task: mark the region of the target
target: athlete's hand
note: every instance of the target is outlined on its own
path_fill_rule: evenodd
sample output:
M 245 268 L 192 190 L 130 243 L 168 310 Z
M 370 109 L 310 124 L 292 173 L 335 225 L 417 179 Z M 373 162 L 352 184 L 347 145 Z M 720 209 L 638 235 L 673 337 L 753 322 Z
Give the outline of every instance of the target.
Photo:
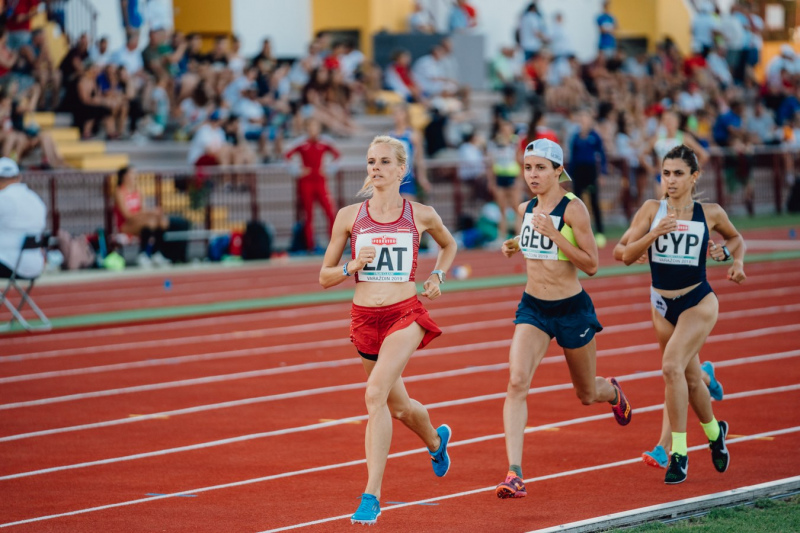
M 520 250 L 519 237 L 515 237 L 505 241 L 502 246 L 501 250 L 504 255 L 508 258 L 512 257 L 516 253 Z
M 677 222 L 676 218 L 674 214 L 669 214 L 668 216 L 661 219 L 656 227 L 652 231 L 658 236 L 665 235 L 674 231 L 677 229 Z
M 439 280 L 437 275 L 434 274 L 426 280 L 423 285 L 424 289 L 422 295 L 430 299 L 430 300 L 434 300 L 440 296 L 441 292 Z
M 746 278 L 746 276 L 744 272 L 742 263 L 739 261 L 734 261 L 733 265 L 728 269 L 727 279 L 735 283 L 740 284 L 744 282 Z
M 547 214 L 534 211 L 532 219 L 533 229 L 540 234 L 549 238 L 552 240 L 558 232 L 554 225 L 551 217 Z
M 648 262 L 648 255 L 647 253 L 643 253 L 635 262 L 637 264 L 644 264 Z
M 373 246 L 363 246 L 360 250 L 357 258 L 352 262 L 354 268 L 348 269 L 354 272 L 363 269 L 364 266 L 373 262 L 375 258 L 376 254 L 376 248 Z
M 721 246 L 717 246 L 713 240 L 709 239 L 708 251 L 708 255 L 714 260 L 720 262 L 725 260 L 725 254 Z

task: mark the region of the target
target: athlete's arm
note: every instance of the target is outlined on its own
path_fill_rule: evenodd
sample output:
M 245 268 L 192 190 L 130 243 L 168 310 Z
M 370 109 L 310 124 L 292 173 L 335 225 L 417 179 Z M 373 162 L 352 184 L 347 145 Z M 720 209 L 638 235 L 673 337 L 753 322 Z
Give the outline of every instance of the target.
M 628 242 L 631 231 L 629 227 L 622 236 L 613 251 L 613 256 L 616 261 L 623 261 L 623 254 L 626 246 Z
M 335 220 L 330 241 L 325 254 L 319 278 L 320 285 L 326 289 L 337 285 L 348 279 L 339 263 L 351 232 L 350 224 L 355 218 L 355 210 L 360 206 L 356 205 L 340 208 Z M 363 268 L 364 263 L 357 259 L 348 262 L 348 272 L 352 273 Z
M 598 266 L 598 248 L 592 230 L 588 211 L 581 199 L 575 198 L 567 204 L 564 214 L 564 223 L 572 227 L 577 246 L 568 241 L 555 227 L 550 216 L 545 215 L 541 220 L 537 231 L 552 240 L 570 261 L 578 268 L 591 276 L 596 274 Z
M 639 259 L 646 252 L 649 247 L 658 237 L 674 230 L 676 226 L 675 215 L 670 215 L 662 219 L 656 227 L 650 230 L 650 225 L 659 206 L 659 202 L 655 200 L 648 200 L 637 212 L 629 229 L 630 233 L 628 241 L 623 252 L 623 261 L 626 265 L 630 265 Z
M 441 270 L 447 272 L 451 266 L 455 257 L 457 250 L 457 243 L 449 231 L 444 225 L 440 217 L 433 207 L 414 203 L 414 212 L 424 230 L 428 232 L 440 248 L 434 270 Z M 423 285 L 425 289 L 422 294 L 431 299 L 437 298 L 441 293 L 439 286 L 440 284 L 438 276 L 432 273 L 426 280 Z
M 725 243 L 733 259 L 733 263 L 728 272 L 728 279 L 736 283 L 742 283 L 746 278 L 743 267 L 743 263 L 746 250 L 746 245 L 741 235 L 731 222 L 727 214 L 722 207 L 717 204 L 704 204 L 704 211 L 707 213 L 706 218 L 712 222 L 709 226 L 710 231 L 715 231 L 725 238 Z

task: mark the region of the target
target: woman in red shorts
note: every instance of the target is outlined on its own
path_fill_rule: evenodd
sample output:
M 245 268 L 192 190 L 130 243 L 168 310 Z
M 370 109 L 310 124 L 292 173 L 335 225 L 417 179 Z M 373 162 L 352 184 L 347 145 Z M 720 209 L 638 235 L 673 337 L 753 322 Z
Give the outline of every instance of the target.
M 367 177 L 360 195 L 369 197 L 365 202 L 344 207 L 338 211 L 320 274 L 320 284 L 325 288 L 333 287 L 355 275 L 356 286 L 351 315 L 351 339 L 359 353 L 368 376 L 365 397 L 369 418 L 366 430 L 366 451 L 368 481 L 358 509 L 351 519 L 352 523 L 373 524 L 380 513 L 379 498 L 392 435 L 392 418 L 398 419 L 421 438 L 429 450 L 435 474 L 442 478 L 451 464 L 446 449 L 452 432 L 446 424 L 434 430 L 425 407 L 408 396 L 401 374 L 413 352 L 442 333 L 417 298 L 415 280 L 420 235 L 426 230 L 440 247 L 435 268 L 425 281 L 422 295 L 432 300 L 440 296 L 445 273 L 455 257 L 457 245 L 434 208 L 402 199 L 399 188 L 406 174 L 407 155 L 402 142 L 387 136 L 379 136 L 372 141 L 367 154 Z M 349 239 L 352 259 L 339 264 Z

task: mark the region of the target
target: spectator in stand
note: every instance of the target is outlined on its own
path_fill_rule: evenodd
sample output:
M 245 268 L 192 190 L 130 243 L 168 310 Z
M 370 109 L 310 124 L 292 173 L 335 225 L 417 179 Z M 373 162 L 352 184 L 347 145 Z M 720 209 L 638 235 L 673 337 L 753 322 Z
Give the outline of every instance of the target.
M 418 188 L 422 189 L 425 194 L 429 194 L 432 190 L 432 186 L 427 176 L 427 170 L 423 150 L 423 142 L 420 133 L 412 129 L 408 105 L 403 104 L 394 106 L 393 112 L 394 126 L 389 135 L 402 143 L 406 151 L 407 171 L 400 189 L 400 194 L 405 198 L 411 201 L 418 201 Z
M 1 28 L 0 29 L 0 84 L 6 86 L 12 81 L 11 70 L 18 60 L 19 54 L 8 47 L 8 32 Z
M 536 1 L 529 4 L 521 18 L 517 32 L 518 42 L 524 53 L 524 59 L 527 61 L 540 52 L 544 46 L 548 41 L 548 35 L 544 19 L 540 13 Z
M 227 165 L 233 163 L 233 151 L 226 141 L 226 134 L 222 127 L 223 123 L 227 118 L 227 114 L 221 109 L 215 109 L 210 114 L 205 122 L 198 128 L 191 141 L 187 158 L 189 164 L 196 166 L 204 166 Z
M 332 84 L 330 71 L 322 66 L 311 72 L 311 78 L 302 91 L 301 100 L 303 107 L 303 114 L 305 118 L 314 118 L 327 129 L 335 134 L 347 137 L 353 135 L 357 129 L 355 125 L 338 102 L 330 102 L 329 97 Z
M 216 71 L 222 70 L 228 67 L 229 57 L 229 42 L 227 36 L 220 36 L 215 39 L 213 48 L 206 58 L 206 61 L 211 64 L 212 68 Z
M 692 81 L 688 81 L 684 90 L 679 95 L 677 101 L 677 105 L 681 112 L 687 115 L 693 115 L 699 110 L 705 108 L 705 102 L 704 93 L 696 82 Z
M 715 143 L 723 148 L 728 148 L 724 157 L 725 176 L 728 187 L 731 192 L 736 191 L 739 187 L 743 187 L 744 201 L 749 214 L 754 216 L 754 190 L 751 177 L 752 155 L 752 137 L 744 127 L 744 106 L 740 100 L 732 100 L 728 111 L 718 116 L 713 128 L 713 135 Z
M 582 199 L 583 192 L 587 192 L 590 196 L 592 213 L 595 224 L 595 238 L 599 247 L 605 247 L 606 241 L 599 199 L 599 175 L 607 176 L 607 160 L 601 137 L 594 129 L 594 119 L 590 111 L 584 110 L 578 113 L 579 130 L 572 138 L 570 144 L 570 165 L 569 173 L 573 181 L 573 191 L 576 196 Z
M 800 111 L 800 79 L 798 79 L 793 87 L 787 88 L 786 94 L 777 112 L 776 119 L 777 125 L 783 125 L 792 120 L 796 114 Z
M 344 78 L 345 82 L 352 85 L 358 80 L 365 58 L 364 54 L 357 48 L 352 40 L 347 40 L 342 43 L 343 50 L 343 54 L 340 58 L 340 69 Z
M 468 4 L 466 0 L 454 0 L 449 13 L 448 22 L 448 29 L 450 33 L 461 32 L 474 28 L 477 24 L 476 11 L 474 7 Z
M 140 252 L 137 258 L 138 265 L 143 268 L 149 268 L 153 266 L 164 266 L 170 263 L 162 254 L 164 239 L 164 232 L 169 228 L 169 220 L 163 213 L 160 208 L 145 208 L 142 196 L 137 187 L 137 172 L 132 166 L 125 166 L 117 172 L 117 185 L 114 197 L 114 214 L 117 230 L 122 233 L 133 236 L 139 235 Z
M 272 71 L 276 66 L 277 62 L 272 53 L 271 41 L 268 37 L 262 40 L 262 47 L 259 53 L 252 59 L 251 64 L 261 66 L 259 67 L 265 71 Z
M 391 63 L 386 67 L 384 75 L 384 83 L 387 89 L 396 93 L 408 102 L 419 102 L 423 101 L 422 93 L 415 81 L 410 69 L 412 55 L 406 50 L 396 50 L 393 54 Z
M 230 39 L 230 51 L 228 55 L 228 67 L 234 75 L 238 75 L 242 73 L 245 67 L 248 66 L 247 60 L 241 55 L 241 39 L 235 35 Z
M 408 24 L 410 33 L 418 33 L 431 34 L 436 32 L 436 30 L 433 18 L 430 13 L 422 6 L 420 2 L 415 2 L 412 13 L 409 17 Z
M 63 160 L 58 153 L 52 136 L 47 131 L 41 131 L 36 124 L 25 124 L 25 115 L 36 110 L 36 105 L 40 95 L 40 89 L 38 85 L 34 85 L 27 91 L 19 91 L 16 83 L 12 82 L 0 98 L 0 108 L 10 110 L 7 119 L 11 126 L 10 130 L 6 130 L 2 139 L 2 153 L 4 157 L 10 157 L 18 161 L 22 161 L 30 151 L 40 147 L 42 152 L 40 165 L 41 169 L 62 168 L 66 166 Z
M 515 57 L 515 51 L 513 47 L 504 45 L 501 49 L 499 54 L 491 61 L 490 68 L 490 81 L 492 88 L 496 91 L 500 91 L 507 87 L 515 88 L 522 83 L 521 66 Z
M 116 112 L 111 115 L 115 123 L 114 129 L 120 137 L 123 135 L 129 115 L 131 95 L 130 87 L 122 78 L 123 68 L 114 65 L 108 64 L 103 69 L 97 80 L 97 85 L 103 100 L 107 102 Z
M 40 235 L 46 228 L 47 207 L 38 195 L 21 182 L 21 178 L 17 164 L 12 159 L 0 158 L 0 278 L 9 278 L 14 272 L 15 266 L 17 276 L 23 279 L 39 277 L 44 269 L 44 256 L 41 250 L 25 250 L 18 265 L 22 243 L 27 235 Z
M 734 81 L 729 64 L 726 59 L 727 53 L 723 44 L 717 42 L 712 50 L 707 56 L 706 59 L 709 71 L 720 86 L 724 89 L 733 85 Z
M 98 65 L 89 64 L 78 82 L 77 89 L 77 104 L 73 109 L 73 124 L 80 130 L 82 139 L 88 139 L 98 132 L 102 121 L 107 136 L 112 139 L 116 138 L 115 119 L 119 112 L 119 106 L 115 106 L 112 102 L 103 97 L 98 86 L 97 81 L 101 71 Z
M 19 50 L 22 46 L 31 45 L 31 20 L 35 16 L 39 9 L 40 0 L 15 0 L 17 1 L 6 5 L 11 8 L 8 13 L 5 28 L 9 32 L 8 45 L 12 50 Z
M 144 68 L 143 54 L 138 51 L 139 41 L 139 35 L 136 31 L 128 34 L 126 44 L 112 53 L 110 63 L 121 66 L 125 68 L 129 75 L 134 76 L 138 75 Z
M 763 43 L 764 20 L 758 14 L 758 3 L 753 1 L 743 3 L 742 15 L 745 20 L 745 29 L 748 36 L 748 41 L 749 45 L 746 51 L 746 62 L 749 67 L 754 67 L 760 62 Z
M 626 163 L 627 172 L 623 177 L 623 185 L 622 204 L 625 215 L 629 222 L 642 201 L 642 194 L 646 188 L 647 175 L 641 164 L 641 155 L 643 151 L 641 145 L 642 140 L 638 134 L 633 128 L 633 121 L 624 111 L 617 114 L 617 130 L 615 138 L 616 154 Z
M 245 137 L 244 130 L 241 118 L 235 114 L 231 114 L 222 126 L 231 158 L 230 163 L 234 165 L 253 165 L 257 163 L 257 156 Z M 236 173 L 233 177 L 233 182 L 229 182 L 229 177 L 225 175 L 225 188 L 228 190 L 235 186 L 241 188 L 243 184 L 239 181 L 240 175 Z
M 307 249 L 312 253 L 315 249 L 313 218 L 313 207 L 315 202 L 319 204 L 325 212 L 329 225 L 329 235 L 332 230 L 335 218 L 335 212 L 332 205 L 326 177 L 323 168 L 323 160 L 326 153 L 330 153 L 334 160 L 339 160 L 340 154 L 333 144 L 321 139 L 321 123 L 313 118 L 306 120 L 305 126 L 307 136 L 286 153 L 286 159 L 290 159 L 296 155 L 300 156 L 302 164 L 301 176 L 297 181 L 297 195 L 301 209 L 304 223 L 304 232 Z
M 692 39 L 692 51 L 698 54 L 707 55 L 713 47 L 715 40 L 720 32 L 720 25 L 719 21 L 714 14 L 714 7 L 710 0 L 702 0 L 697 7 L 697 12 L 693 18 L 691 27 Z
M 190 138 L 195 134 L 197 130 L 207 119 L 213 108 L 207 83 L 202 79 L 195 87 L 190 96 L 182 100 L 179 105 L 180 115 L 180 139 L 186 139 Z
M 617 26 L 617 22 L 615 18 L 610 12 L 610 0 L 604 0 L 603 5 L 603 12 L 597 17 L 596 22 L 599 32 L 598 51 L 607 57 L 611 57 L 616 53 L 617 47 L 616 35 Z
M 267 127 L 267 113 L 264 107 L 257 99 L 258 86 L 254 83 L 242 89 L 242 96 L 232 109 L 232 113 L 241 118 L 241 127 L 245 141 L 257 141 L 258 145 L 258 156 L 263 159 L 267 156 L 267 141 L 269 134 Z
M 458 89 L 458 85 L 455 80 L 447 77 L 445 68 L 444 59 L 446 52 L 444 48 L 441 44 L 436 44 L 431 50 L 430 54 L 421 57 L 415 61 L 412 67 L 412 72 L 416 82 L 426 97 L 434 97 L 438 96 L 447 97 L 452 97 L 456 96 Z
M 744 19 L 741 15 L 741 7 L 735 3 L 731 7 L 729 13 L 722 17 L 720 30 L 724 38 L 727 51 L 727 61 L 735 83 L 740 84 L 744 81 L 746 62 L 747 35 L 744 25 Z
M 763 101 L 758 101 L 748 115 L 745 122 L 745 128 L 757 144 L 768 145 L 775 145 L 780 144 L 781 140 L 779 131 L 776 125 L 776 122 L 771 113 L 766 107 Z
M 89 58 L 94 64 L 103 67 L 110 62 L 111 56 L 111 52 L 108 47 L 108 37 L 103 36 L 96 42 L 94 46 L 89 49 Z
M 515 223 L 509 229 L 508 218 L 509 211 L 514 212 L 514 207 L 521 203 L 521 193 L 518 181 L 522 169 L 518 162 L 517 151 L 519 141 L 514 131 L 514 125 L 509 121 L 504 120 L 500 122 L 497 134 L 487 146 L 487 153 L 491 163 L 490 167 L 491 173 L 488 183 L 489 189 L 493 196 L 501 214 L 498 224 L 498 235 L 494 246 L 500 246 L 502 242 L 516 233 L 521 221 L 518 215 L 514 216 Z
M 120 0 L 123 26 L 127 33 L 134 31 L 138 32 L 144 23 L 144 18 L 143 7 L 146 0 Z

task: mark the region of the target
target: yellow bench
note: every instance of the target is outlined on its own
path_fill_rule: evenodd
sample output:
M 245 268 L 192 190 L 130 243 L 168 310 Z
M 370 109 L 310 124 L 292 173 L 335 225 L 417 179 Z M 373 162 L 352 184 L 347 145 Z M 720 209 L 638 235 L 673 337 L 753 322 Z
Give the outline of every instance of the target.
M 71 167 L 83 170 L 111 170 L 115 171 L 129 164 L 129 157 L 125 154 L 92 154 L 88 155 L 82 155 L 64 158 Z
M 104 154 L 106 150 L 106 144 L 102 141 L 61 141 L 63 142 L 58 142 L 56 147 L 58 152 L 63 158 L 67 159 L 80 156 Z

